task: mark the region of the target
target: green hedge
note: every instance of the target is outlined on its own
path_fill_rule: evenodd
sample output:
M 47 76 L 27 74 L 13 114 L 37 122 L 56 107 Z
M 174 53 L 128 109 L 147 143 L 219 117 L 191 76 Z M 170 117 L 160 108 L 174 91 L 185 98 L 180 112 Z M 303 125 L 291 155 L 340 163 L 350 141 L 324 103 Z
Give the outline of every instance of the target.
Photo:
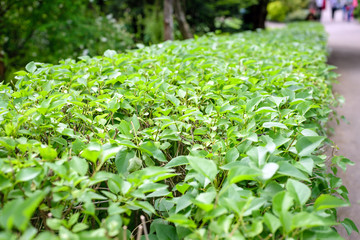
M 345 169 L 350 160 L 336 155 L 331 166 L 334 174 L 326 172 L 326 157 L 319 148 L 329 141 L 325 136 L 325 125 L 332 111 L 330 106 L 336 102 L 327 83 L 335 75 L 326 63 L 326 38 L 321 24 L 294 24 L 282 30 L 250 32 L 227 36 L 208 36 L 180 42 L 169 42 L 121 54 L 108 50 L 103 57 L 82 57 L 80 61 L 67 60 L 55 65 L 30 62 L 26 67 L 27 72 L 18 72 L 12 88 L 1 84 L 0 115 L 0 191 L 1 204 L 0 217 L 0 239 L 78 239 L 121 239 L 134 237 L 143 229 L 142 239 L 336 239 L 338 235 L 332 227 L 337 224 L 335 207 L 348 206 L 347 190 L 335 175 L 337 165 Z M 349 231 L 357 229 L 348 218 L 342 223 Z

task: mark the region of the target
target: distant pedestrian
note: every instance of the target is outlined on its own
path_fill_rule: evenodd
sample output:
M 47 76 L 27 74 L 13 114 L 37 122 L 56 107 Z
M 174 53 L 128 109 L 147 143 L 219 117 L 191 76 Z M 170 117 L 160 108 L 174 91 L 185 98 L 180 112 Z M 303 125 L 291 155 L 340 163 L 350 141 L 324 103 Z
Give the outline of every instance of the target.
M 324 10 L 326 7 L 326 0 L 316 0 L 317 14 L 318 21 L 319 20 L 321 20 L 321 16 L 322 10 Z
M 346 20 L 347 18 L 347 12 L 346 8 L 347 0 L 340 0 L 340 4 L 343 11 L 343 20 Z
M 335 18 L 335 14 L 336 10 L 338 10 L 340 8 L 340 4 L 339 0 L 330 0 L 330 4 L 332 13 L 331 17 L 332 15 L 332 20 L 336 19 Z
M 346 0 L 345 2 L 344 9 L 345 17 L 344 15 L 344 20 L 346 20 L 350 22 L 353 16 L 354 9 L 357 7 L 358 7 L 358 0 Z

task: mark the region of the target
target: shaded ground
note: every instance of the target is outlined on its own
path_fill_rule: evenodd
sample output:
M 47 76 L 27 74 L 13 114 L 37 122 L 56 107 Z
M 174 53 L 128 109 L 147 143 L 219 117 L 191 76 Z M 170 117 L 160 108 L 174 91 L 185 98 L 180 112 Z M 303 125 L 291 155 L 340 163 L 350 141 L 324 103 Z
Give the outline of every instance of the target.
M 335 155 L 343 155 L 351 160 L 355 162 L 355 166 L 349 167 L 346 173 L 339 171 L 339 175 L 343 180 L 343 182 L 349 191 L 349 196 L 352 206 L 348 208 L 340 209 L 338 213 L 341 220 L 345 218 L 351 218 L 359 228 L 360 226 L 360 24 L 357 22 L 344 22 L 342 19 L 342 11 L 337 11 L 335 21 L 330 21 L 330 11 L 328 8 L 323 14 L 322 21 L 325 26 L 326 30 L 329 34 L 329 46 L 331 53 L 329 59 L 329 63 L 338 67 L 336 71 L 340 74 L 339 83 L 334 85 L 334 92 L 343 95 L 346 101 L 343 107 L 337 109 L 338 114 L 344 116 L 351 123 L 347 124 L 343 120 L 340 125 L 332 124 L 335 132 L 331 138 L 340 149 Z M 353 240 L 360 239 L 360 235 L 353 233 L 349 238 L 342 227 L 338 230 L 344 238 Z

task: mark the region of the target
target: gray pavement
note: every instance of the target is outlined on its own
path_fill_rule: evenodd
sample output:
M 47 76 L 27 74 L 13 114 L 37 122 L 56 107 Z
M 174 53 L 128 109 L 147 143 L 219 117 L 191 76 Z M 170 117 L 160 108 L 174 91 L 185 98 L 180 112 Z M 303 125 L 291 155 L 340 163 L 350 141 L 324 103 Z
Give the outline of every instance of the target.
M 354 221 L 356 225 L 360 228 L 360 25 L 357 21 L 348 22 L 342 21 L 342 11 L 336 12 L 335 20 L 333 22 L 330 17 L 330 9 L 326 9 L 323 13 L 321 22 L 324 24 L 325 28 L 329 35 L 328 44 L 330 50 L 329 63 L 338 67 L 336 72 L 340 74 L 339 83 L 334 85 L 334 92 L 343 95 L 346 100 L 344 105 L 336 109 L 339 115 L 343 115 L 349 123 L 341 121 L 340 125 L 331 124 L 335 131 L 331 138 L 339 149 L 335 154 L 344 156 L 355 162 L 355 165 L 348 167 L 346 174 L 339 170 L 339 175 L 342 179 L 349 192 L 349 196 L 351 203 L 351 207 L 339 209 L 338 214 L 339 219 L 350 218 Z M 339 232 L 345 239 L 354 240 L 360 239 L 360 234 L 354 233 L 349 237 L 342 227 L 338 227 Z

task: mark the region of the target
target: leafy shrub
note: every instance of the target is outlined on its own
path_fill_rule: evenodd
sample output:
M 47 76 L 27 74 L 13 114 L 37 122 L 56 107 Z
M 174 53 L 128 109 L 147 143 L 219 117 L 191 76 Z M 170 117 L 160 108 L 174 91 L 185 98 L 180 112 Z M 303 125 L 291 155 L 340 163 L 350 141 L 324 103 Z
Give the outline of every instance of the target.
M 47 239 L 125 239 L 140 233 L 140 229 L 144 229 L 149 239 L 295 239 L 334 239 L 340 237 L 331 227 L 337 224 L 335 207 L 348 206 L 347 190 L 336 175 L 336 165 L 344 169 L 349 160 L 337 155 L 332 160 L 332 173 L 327 173 L 325 167 L 326 159 L 319 148 L 327 141 L 324 128 L 335 101 L 327 81 L 334 76 L 326 62 L 325 32 L 319 24 L 299 25 L 273 31 L 248 32 L 229 36 L 206 36 L 193 40 L 160 44 L 121 54 L 108 50 L 103 57 L 81 57 L 81 61 L 67 60 L 55 65 L 31 62 L 26 67 L 26 71 L 18 72 L 14 89 L 1 84 L 0 191 L 1 204 L 0 217 L 0 238 Z M 357 228 L 347 218 L 343 223 L 349 231 Z
M 309 10 L 307 9 L 300 9 L 296 10 L 292 12 L 290 12 L 287 16 L 286 20 L 289 21 L 303 21 L 307 19 L 305 18 L 307 18 L 309 14 Z
M 276 1 L 269 3 L 267 7 L 268 15 L 268 19 L 274 21 L 282 22 L 285 20 L 287 12 L 287 9 L 285 5 L 282 1 Z
M 354 18 L 359 19 L 360 19 L 360 7 L 356 7 L 354 10 Z
M 305 0 L 277 0 L 279 1 L 270 2 L 268 5 L 268 19 L 274 21 L 282 22 L 287 21 L 301 21 L 306 20 L 306 18 L 309 13 L 308 7 L 309 3 L 309 1 Z
M 282 1 L 286 6 L 289 12 L 293 12 L 302 9 L 307 9 L 309 5 L 310 0 L 282 0 Z

